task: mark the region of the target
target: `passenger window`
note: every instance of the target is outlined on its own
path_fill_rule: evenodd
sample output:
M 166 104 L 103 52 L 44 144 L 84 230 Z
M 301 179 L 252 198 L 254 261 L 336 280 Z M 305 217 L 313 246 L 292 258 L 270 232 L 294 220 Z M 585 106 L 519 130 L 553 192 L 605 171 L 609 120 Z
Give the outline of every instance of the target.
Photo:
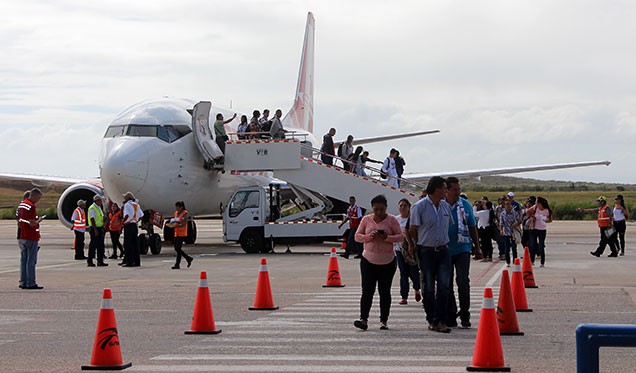
M 112 126 L 108 127 L 104 136 L 104 138 L 111 138 L 123 136 L 125 134 L 126 126 L 120 125 L 116 126 Z
M 237 217 L 241 212 L 247 208 L 259 208 L 259 191 L 241 191 L 236 194 L 230 203 L 229 216 L 232 218 Z

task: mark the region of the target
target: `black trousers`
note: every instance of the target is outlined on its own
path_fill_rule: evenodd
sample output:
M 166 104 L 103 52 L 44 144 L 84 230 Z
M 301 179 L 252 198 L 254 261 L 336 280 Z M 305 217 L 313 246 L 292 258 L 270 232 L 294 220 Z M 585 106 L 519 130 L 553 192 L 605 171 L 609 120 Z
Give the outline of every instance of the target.
M 460 317 L 461 322 L 468 322 L 470 319 L 470 283 L 469 274 L 470 270 L 471 254 L 466 252 L 451 256 L 451 264 L 450 289 L 448 301 L 448 313 L 446 321 L 447 325 L 457 325 L 456 317 Z M 458 310 L 456 298 L 454 293 L 453 276 L 457 285 L 459 305 L 459 310 Z
M 130 223 L 124 225 L 124 263 L 131 265 L 140 265 L 140 257 L 138 245 L 138 228 L 136 223 Z
M 103 227 L 95 228 L 89 227 L 90 240 L 88 254 L 88 262 L 91 264 L 96 257 L 98 263 L 103 263 L 105 249 L 104 248 L 104 235 L 105 231 Z
M 111 241 L 113 248 L 113 255 L 117 255 L 117 251 L 119 248 L 119 252 L 123 255 L 124 251 L 124 249 L 120 241 L 119 240 L 120 234 L 121 236 L 121 231 L 109 231 Z
M 81 231 L 74 230 L 75 239 L 74 240 L 75 259 L 84 259 L 85 257 L 84 251 L 85 243 L 85 232 L 79 232 Z
M 380 298 L 380 322 L 387 322 L 389 317 L 391 302 L 391 287 L 394 275 L 397 267 L 396 260 L 384 265 L 377 265 L 371 263 L 362 256 L 360 262 L 362 293 L 360 304 L 360 318 L 364 320 L 368 320 L 376 287 L 377 286 Z
M 186 237 L 174 237 L 173 242 L 174 240 L 174 248 L 177 254 L 176 259 L 176 265 L 180 265 L 180 264 L 182 257 L 186 258 L 187 261 L 189 261 L 193 258 L 184 252 L 182 248 L 183 244 L 185 241 Z
M 610 250 L 612 255 L 617 255 L 618 251 L 615 245 L 616 239 L 615 234 L 608 238 L 604 232 L 610 227 L 600 227 L 600 238 L 599 245 L 595 252 L 596 255 L 602 255 L 607 245 L 609 245 Z
M 623 255 L 624 254 L 625 248 L 625 238 L 626 226 L 626 222 L 625 220 L 622 220 L 618 221 L 614 221 L 614 226 L 617 232 L 619 244 L 615 242 L 617 248 L 620 247 L 620 251 Z
M 480 243 L 484 258 L 488 258 L 492 259 L 493 250 L 492 239 L 492 229 L 490 226 L 485 228 L 478 228 L 478 234 L 480 241 Z

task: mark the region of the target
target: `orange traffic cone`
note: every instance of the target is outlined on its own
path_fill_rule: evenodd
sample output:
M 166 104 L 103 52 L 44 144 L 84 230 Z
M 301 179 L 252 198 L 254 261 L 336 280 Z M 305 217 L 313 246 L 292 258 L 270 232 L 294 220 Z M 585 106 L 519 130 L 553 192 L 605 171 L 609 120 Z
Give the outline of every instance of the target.
M 518 323 L 514 301 L 509 278 L 508 270 L 504 270 L 502 274 L 497 311 L 497 318 L 500 335 L 525 335 L 520 330 Z
M 343 237 L 341 245 L 341 249 L 346 252 L 347 246 L 347 240 L 348 239 L 344 238 Z
M 517 313 L 518 312 L 532 312 L 532 309 L 528 308 L 528 304 L 526 296 L 525 289 L 522 277 L 520 261 L 518 257 L 514 261 L 512 279 L 512 292 Z
M 261 261 L 253 308 L 249 306 L 249 310 L 276 310 L 280 307 L 275 306 L 274 304 L 270 282 L 268 273 L 268 269 L 267 260 L 263 257 Z
M 104 288 L 98 320 L 90 365 L 80 367 L 83 370 L 122 370 L 132 366 L 132 363 L 123 364 L 121 349 L 113 306 L 112 293 L 110 288 Z
M 524 250 L 524 258 L 522 262 L 522 271 L 524 284 L 525 288 L 538 288 L 535 282 L 531 260 L 529 252 L 529 248 L 526 246 Z
M 342 283 L 339 270 L 338 259 L 336 253 L 336 249 L 335 247 L 331 249 L 331 251 L 327 275 L 326 280 L 326 284 L 322 287 L 343 287 L 346 286 Z
M 484 297 L 478 326 L 474 352 L 471 365 L 467 367 L 467 371 L 481 371 L 504 372 L 509 372 L 511 368 L 504 366 L 504 358 L 495 310 L 492 288 L 484 288 Z
M 206 271 L 201 271 L 199 283 L 195 300 L 193 315 L 190 330 L 183 332 L 186 334 L 216 334 L 221 333 L 221 330 L 216 330 L 208 284 L 207 275 Z

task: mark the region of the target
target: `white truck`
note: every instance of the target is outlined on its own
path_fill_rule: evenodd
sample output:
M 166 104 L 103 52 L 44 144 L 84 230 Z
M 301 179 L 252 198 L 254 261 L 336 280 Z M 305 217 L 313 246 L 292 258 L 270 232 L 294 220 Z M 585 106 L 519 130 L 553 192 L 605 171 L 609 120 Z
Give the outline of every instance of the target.
M 223 210 L 223 233 L 224 241 L 230 241 L 239 242 L 243 250 L 247 253 L 270 252 L 276 244 L 317 243 L 327 241 L 337 241 L 341 239 L 348 228 L 348 224 L 339 227 L 344 217 L 343 215 L 324 215 L 323 212 L 331 210 L 331 202 L 325 197 L 300 187 L 289 185 L 289 189 L 281 191 L 281 184 L 271 184 L 266 187 L 259 186 L 239 188 L 232 196 L 228 204 Z

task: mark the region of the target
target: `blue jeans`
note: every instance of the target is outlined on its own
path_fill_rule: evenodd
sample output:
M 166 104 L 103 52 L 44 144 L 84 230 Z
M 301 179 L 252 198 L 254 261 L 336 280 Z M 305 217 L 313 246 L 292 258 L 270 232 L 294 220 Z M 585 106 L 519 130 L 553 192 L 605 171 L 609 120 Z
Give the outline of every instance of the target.
M 417 265 L 410 265 L 406 263 L 403 256 L 401 251 L 396 251 L 397 262 L 400 274 L 400 294 L 403 299 L 407 299 L 409 291 L 409 278 L 413 284 L 413 290 L 420 290 L 420 280 L 419 269 Z
M 540 230 L 534 229 L 530 231 L 530 245 L 529 249 L 530 253 L 531 261 L 534 264 L 537 255 L 541 256 L 541 264 L 545 264 L 545 242 L 547 230 Z
M 418 256 L 421 269 L 424 275 L 424 287 L 423 302 L 427 321 L 431 324 L 441 321 L 445 322 L 450 289 L 451 273 L 451 258 L 448 249 L 437 251 L 430 249 L 424 249 L 418 246 Z
M 36 285 L 36 276 L 35 269 L 37 261 L 37 256 L 39 248 L 38 241 L 20 239 L 18 241 L 21 253 L 20 266 L 20 285 L 28 287 Z

